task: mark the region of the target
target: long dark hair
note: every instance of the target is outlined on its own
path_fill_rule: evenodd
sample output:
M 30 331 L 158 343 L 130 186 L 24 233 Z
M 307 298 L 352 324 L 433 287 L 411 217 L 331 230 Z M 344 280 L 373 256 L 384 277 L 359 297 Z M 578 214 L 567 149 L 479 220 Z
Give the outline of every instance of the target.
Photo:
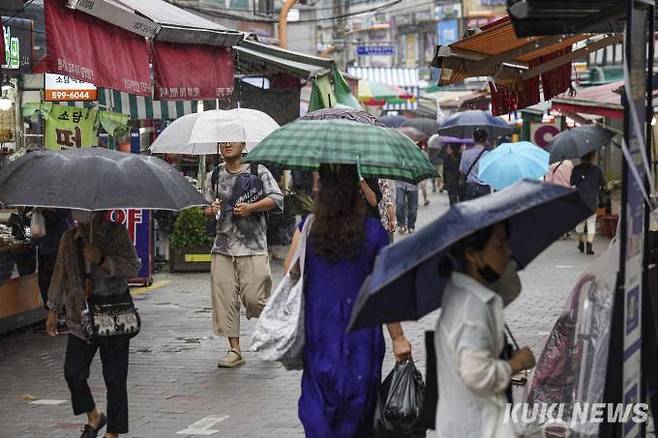
M 365 235 L 364 219 L 365 215 L 365 205 L 360 192 L 356 165 L 336 165 L 322 164 L 319 169 L 321 186 L 314 208 L 314 220 L 310 234 L 311 242 L 316 253 L 332 263 L 342 259 L 350 259 L 356 256 L 363 246 Z

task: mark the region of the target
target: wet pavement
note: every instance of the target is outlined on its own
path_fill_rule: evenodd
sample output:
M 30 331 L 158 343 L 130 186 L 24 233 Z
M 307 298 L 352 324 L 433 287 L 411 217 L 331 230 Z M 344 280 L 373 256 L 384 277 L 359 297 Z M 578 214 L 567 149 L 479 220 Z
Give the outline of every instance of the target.
M 299 396 L 300 372 L 287 371 L 277 364 L 262 362 L 249 352 L 245 351 L 246 365 L 236 369 L 217 369 L 216 364 L 227 348 L 226 341 L 212 336 L 209 289 L 209 274 L 157 274 L 152 288 L 135 290 L 135 299 L 143 318 L 143 330 L 131 343 L 129 382 L 130 433 L 122 436 L 138 438 L 200 436 L 290 438 L 304 436 L 297 415 L 297 401 Z M 62 375 L 66 337 L 49 338 L 42 333 L 29 330 L 0 338 L 0 438 L 47 437 L 77 437 L 84 418 L 72 416 L 68 391 Z M 524 290 L 520 298 L 506 310 L 508 324 L 521 345 L 530 345 L 538 354 L 578 276 L 592 259 L 577 253 L 574 240 L 562 240 L 553 245 L 522 273 Z M 436 313 L 416 322 L 403 324 L 412 345 L 418 368 L 424 373 L 425 363 L 423 332 L 434 327 Z M 447 196 L 436 194 L 429 206 L 419 208 L 418 228 L 435 218 L 447 209 Z M 90 385 L 99 406 L 105 408 L 105 390 L 98 356 L 92 367 Z M 253 320 L 241 324 L 243 350 L 247 349 L 254 324 Z M 383 369 L 384 376 L 393 367 L 394 357 L 388 350 Z M 282 263 L 275 260 L 272 264 L 275 283 L 281 278 Z M 606 239 L 596 241 L 595 250 L 600 253 L 609 243 Z

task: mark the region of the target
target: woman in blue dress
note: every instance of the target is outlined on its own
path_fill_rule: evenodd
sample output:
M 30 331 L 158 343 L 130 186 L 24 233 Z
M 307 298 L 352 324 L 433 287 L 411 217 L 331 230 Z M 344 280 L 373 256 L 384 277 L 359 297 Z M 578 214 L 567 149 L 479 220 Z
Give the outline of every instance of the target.
M 320 168 L 320 190 L 317 198 L 306 251 L 305 270 L 305 327 L 304 370 L 302 380 L 302 393 L 299 402 L 299 416 L 308 438 L 366 438 L 372 427 L 377 391 L 380 383 L 385 344 L 381 327 L 364 329 L 351 333 L 346 332 L 353 305 L 362 284 L 371 271 L 378 252 L 389 243 L 389 237 L 378 219 L 367 217 L 365 204 L 359 188 L 359 179 L 356 166 L 323 164 Z M 404 360 L 411 355 L 411 345 L 404 335 L 399 322 L 387 325 L 393 344 L 394 354 L 398 360 Z M 302 223 L 295 233 L 286 264 L 286 269 L 299 242 Z

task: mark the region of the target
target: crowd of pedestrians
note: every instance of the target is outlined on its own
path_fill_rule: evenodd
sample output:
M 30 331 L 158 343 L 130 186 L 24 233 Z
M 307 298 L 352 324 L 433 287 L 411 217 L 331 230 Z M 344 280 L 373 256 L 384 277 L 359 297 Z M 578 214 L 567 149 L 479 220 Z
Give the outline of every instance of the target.
M 419 184 L 361 177 L 359 165 L 322 164 L 317 171 L 292 171 L 292 188 L 314 199 L 313 213 L 300 217 L 293 231 L 280 234 L 276 245 L 291 245 L 284 269 L 300 271 L 300 266 L 289 266 L 298 245 L 306 245 L 304 284 L 304 347 L 299 416 L 308 437 L 368 437 L 381 380 L 385 343 L 381 327 L 346 332 L 360 287 L 373 268 L 377 254 L 399 234 L 414 233 L 419 201 Z M 435 335 L 441 393 L 436 420 L 440 436 L 512 436 L 502 419 L 504 403 L 510 397 L 511 376 L 534 365 L 534 355 L 527 347 L 510 354 L 504 330 L 503 308 L 518 296 L 521 286 L 508 242 L 509 226 L 503 222 L 479 231 L 456 244 L 439 270 L 448 282 Z M 49 233 L 39 244 L 39 284 L 48 310 L 47 333 L 58 335 L 58 319 L 63 313 L 68 332 L 65 371 L 74 413 L 88 415 L 81 438 L 94 438 L 107 425 L 106 438 L 112 438 L 128 431 L 127 383 L 129 336 L 91 338 L 81 317 L 91 283 L 94 295 L 128 295 L 128 279 L 136 275 L 140 263 L 125 228 L 107 221 L 101 213 L 44 211 Z M 283 173 L 279 169 L 277 178 L 264 166 L 243 162 L 245 143 L 219 143 L 223 162 L 206 174 L 205 197 L 209 204 L 204 212 L 214 231 L 210 280 L 213 333 L 227 339 L 227 349 L 216 366 L 230 369 L 245 364 L 240 338 L 240 309 L 244 306 L 247 319 L 260 317 L 272 290 L 268 236 L 268 216 L 284 208 Z M 490 194 L 492 189 L 478 178 L 478 163 L 491 150 L 486 130 L 474 130 L 472 147 L 449 142 L 436 154 L 442 177 L 435 190 L 446 190 L 451 205 Z M 576 187 L 593 212 L 606 183 L 601 169 L 593 164 L 593 154 L 588 154 L 576 168 L 568 160 L 552 166 L 544 179 L 561 185 Z M 87 381 L 95 352 L 99 350 L 107 389 L 107 414 L 96 407 Z M 396 361 L 410 359 L 413 349 L 399 322 L 386 324 Z M 594 215 L 577 227 L 579 251 L 593 255 Z M 427 138 L 413 139 L 420 149 L 427 150 Z M 308 221 L 308 235 L 300 238 Z M 424 206 L 430 204 L 424 192 Z

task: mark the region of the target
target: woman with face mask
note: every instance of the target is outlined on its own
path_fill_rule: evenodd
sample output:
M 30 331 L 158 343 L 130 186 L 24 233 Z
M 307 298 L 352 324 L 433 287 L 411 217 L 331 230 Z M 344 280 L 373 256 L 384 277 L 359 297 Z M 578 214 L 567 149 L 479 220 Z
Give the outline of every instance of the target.
M 508 242 L 508 232 L 506 223 L 498 223 L 477 232 L 463 239 L 452 247 L 446 260 L 440 267 L 442 276 L 450 276 L 442 299 L 442 310 L 438 319 L 435 334 L 439 396 L 436 423 L 438 435 L 442 437 L 515 437 L 513 424 L 504 421 L 507 403 L 511 402 L 511 379 L 514 375 L 535 365 L 534 353 L 526 346 L 509 357 L 504 331 L 505 327 L 503 309 L 520 294 L 521 284 Z

